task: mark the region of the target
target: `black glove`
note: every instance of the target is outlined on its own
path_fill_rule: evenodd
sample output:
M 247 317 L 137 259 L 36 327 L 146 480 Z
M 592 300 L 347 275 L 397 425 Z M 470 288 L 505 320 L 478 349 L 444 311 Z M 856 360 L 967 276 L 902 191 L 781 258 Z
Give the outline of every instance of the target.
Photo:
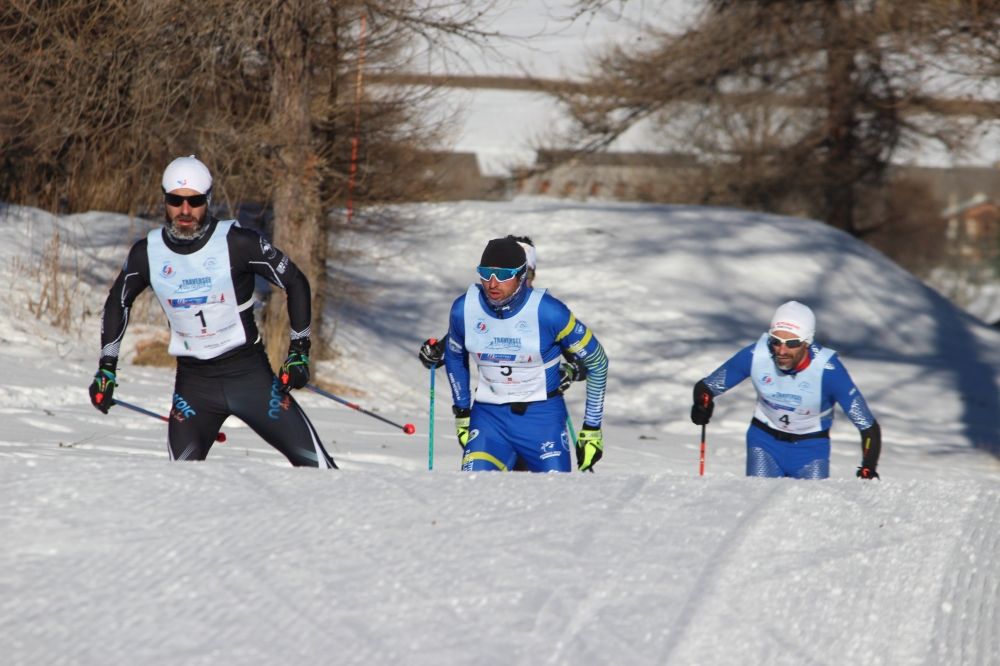
M 709 423 L 714 411 L 714 395 L 711 390 L 703 381 L 699 381 L 694 388 L 693 400 L 694 402 L 691 412 L 691 420 L 696 425 L 704 426 Z
M 593 466 L 602 458 L 603 452 L 603 436 L 600 428 L 595 428 L 585 423 L 578 435 L 576 446 L 576 454 L 579 471 L 589 471 L 593 472 Z
M 471 409 L 467 408 L 460 408 L 454 405 L 452 409 L 455 419 L 456 432 L 459 444 L 464 450 L 468 442 L 470 432 L 469 430 L 471 419 Z
M 107 414 L 110 407 L 114 405 L 113 394 L 116 383 L 116 364 L 109 361 L 102 361 L 93 381 L 89 387 L 89 391 L 92 404 L 102 413 Z
M 564 352 L 563 355 L 569 362 L 560 364 L 560 383 L 558 388 L 559 394 L 564 394 L 573 382 L 580 381 L 586 379 L 587 373 L 586 367 L 584 363 L 573 355 Z
M 864 479 L 878 479 L 880 477 L 876 470 L 880 455 L 881 445 L 881 433 L 879 424 L 876 421 L 871 427 L 861 432 L 863 459 L 861 465 L 857 471 L 857 477 Z
M 444 356 L 446 340 L 445 338 L 438 340 L 432 339 L 425 341 L 421 347 L 418 355 L 424 367 L 428 369 L 440 367 L 444 365 Z
M 310 367 L 308 355 L 311 343 L 308 337 L 291 341 L 287 358 L 281 367 L 279 375 L 279 391 L 286 394 L 293 389 L 301 389 L 307 384 L 310 378 Z

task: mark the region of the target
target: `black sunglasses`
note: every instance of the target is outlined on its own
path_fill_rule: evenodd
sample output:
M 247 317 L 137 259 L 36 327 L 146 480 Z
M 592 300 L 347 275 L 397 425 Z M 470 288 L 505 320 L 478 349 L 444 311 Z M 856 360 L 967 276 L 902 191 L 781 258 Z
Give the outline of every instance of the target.
M 773 347 L 777 348 L 783 344 L 790 349 L 796 349 L 806 343 L 805 339 L 798 338 L 786 339 L 771 335 L 769 338 L 769 344 Z
M 208 194 L 186 195 L 181 195 L 170 193 L 164 193 L 164 200 L 166 204 L 172 207 L 181 207 L 186 200 L 191 208 L 198 208 L 207 204 Z

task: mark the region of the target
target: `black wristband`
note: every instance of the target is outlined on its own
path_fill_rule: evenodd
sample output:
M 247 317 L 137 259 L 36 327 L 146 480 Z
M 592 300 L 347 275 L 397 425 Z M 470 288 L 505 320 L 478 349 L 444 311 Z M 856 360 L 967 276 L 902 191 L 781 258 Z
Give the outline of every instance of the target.
M 289 354 L 298 353 L 308 355 L 311 347 L 311 342 L 309 337 L 296 339 L 291 341 L 288 350 Z
M 703 405 L 701 398 L 703 395 L 708 394 L 710 403 L 714 398 L 714 393 L 703 380 L 699 380 L 694 387 L 693 394 L 694 403 L 698 405 Z
M 452 408 L 453 414 L 456 418 L 468 418 L 471 414 L 471 408 L 461 408 L 454 404 Z

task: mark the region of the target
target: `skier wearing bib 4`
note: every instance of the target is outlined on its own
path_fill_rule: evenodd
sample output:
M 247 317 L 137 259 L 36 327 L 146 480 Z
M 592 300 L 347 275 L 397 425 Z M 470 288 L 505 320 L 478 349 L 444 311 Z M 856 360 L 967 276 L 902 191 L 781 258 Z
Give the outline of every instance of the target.
M 824 479 L 829 477 L 830 440 L 829 433 L 833 420 L 834 403 L 838 403 L 861 433 L 863 459 L 856 476 L 865 479 L 878 478 L 877 467 L 881 446 L 880 428 L 862 396 L 834 351 L 813 343 L 816 317 L 808 306 L 792 301 L 777 308 L 769 329 L 756 343 L 743 349 L 710 375 L 695 384 L 691 419 L 697 425 L 707 425 L 714 409 L 714 399 L 750 376 L 758 395 L 757 405 L 747 436 L 747 476 Z
M 444 362 L 452 391 L 459 443 L 464 447 L 463 471 L 509 471 L 519 455 L 532 472 L 571 472 L 571 435 L 566 426 L 567 410 L 560 390 L 560 362 L 564 348 L 585 364 L 587 372 L 587 404 L 585 420 L 577 441 L 576 459 L 579 470 L 589 471 L 604 453 L 601 428 L 608 361 L 600 344 L 587 327 L 574 316 L 564 304 L 542 290 L 526 286 L 527 261 L 524 249 L 513 238 L 492 239 L 484 250 L 478 271 L 481 283 L 472 285 L 452 306 Z M 480 376 L 473 406 L 470 389 L 469 354 L 476 359 Z
M 134 244 L 110 292 L 102 316 L 102 348 L 100 367 L 89 389 L 93 405 L 105 414 L 113 404 L 119 350 L 134 299 L 147 287 L 151 287 L 165 313 L 170 327 L 169 353 L 178 358 L 173 403 L 168 426 L 168 448 L 171 460 L 204 460 L 225 418 L 235 414 L 296 466 L 336 468 L 310 421 L 289 393 L 292 388 L 301 388 L 308 382 L 311 308 L 309 282 L 291 261 L 256 232 L 240 228 L 235 220 L 220 221 L 207 214 L 213 179 L 207 167 L 192 156 L 174 160 L 163 173 L 162 183 L 167 223 Z M 256 274 L 286 290 L 292 341 L 278 380 L 271 371 L 253 316 L 253 293 Z

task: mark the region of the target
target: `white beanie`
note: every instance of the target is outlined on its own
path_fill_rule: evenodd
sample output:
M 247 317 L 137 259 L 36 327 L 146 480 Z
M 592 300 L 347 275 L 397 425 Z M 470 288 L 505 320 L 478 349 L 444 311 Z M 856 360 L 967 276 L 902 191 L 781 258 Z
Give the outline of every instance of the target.
M 519 244 L 525 251 L 527 267 L 532 270 L 536 270 L 536 252 L 534 247 L 530 244 L 518 241 Z
M 816 320 L 813 311 L 807 306 L 795 301 L 790 301 L 777 308 L 770 325 L 770 332 L 785 331 L 793 334 L 798 338 L 811 342 L 815 333 Z
M 180 157 L 171 162 L 164 171 L 161 183 L 164 191 L 169 193 L 177 189 L 185 188 L 194 190 L 201 194 L 206 194 L 211 191 L 213 180 L 208 167 L 192 155 L 188 157 Z

